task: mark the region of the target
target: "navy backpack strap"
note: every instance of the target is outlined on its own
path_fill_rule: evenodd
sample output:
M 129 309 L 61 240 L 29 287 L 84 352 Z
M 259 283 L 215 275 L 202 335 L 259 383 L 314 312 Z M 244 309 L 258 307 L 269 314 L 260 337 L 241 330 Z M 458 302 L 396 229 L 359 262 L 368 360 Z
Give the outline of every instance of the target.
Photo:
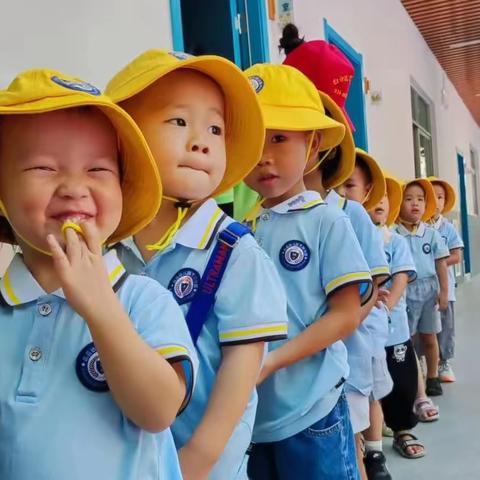
M 191 304 L 186 316 L 186 320 L 192 339 L 195 345 L 206 321 L 210 310 L 215 302 L 215 296 L 220 284 L 229 260 L 233 250 L 243 236 L 252 232 L 247 227 L 237 222 L 233 222 L 218 234 L 217 241 L 201 279 L 198 291 Z

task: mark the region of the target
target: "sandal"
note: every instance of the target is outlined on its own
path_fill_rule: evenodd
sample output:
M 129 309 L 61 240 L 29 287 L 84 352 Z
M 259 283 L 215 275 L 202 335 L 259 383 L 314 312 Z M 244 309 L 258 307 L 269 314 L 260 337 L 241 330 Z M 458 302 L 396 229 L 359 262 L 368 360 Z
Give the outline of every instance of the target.
M 397 451 L 403 458 L 414 459 L 420 458 L 425 456 L 425 448 L 423 444 L 418 439 L 418 438 L 411 433 L 406 432 L 396 435 L 394 438 L 393 445 L 393 449 Z M 414 454 L 407 451 L 408 447 L 420 447 L 424 450 Z
M 427 397 L 419 398 L 415 400 L 413 408 L 413 412 L 418 418 L 420 422 L 426 423 L 435 421 L 439 419 L 439 407 L 435 405 L 431 399 Z M 429 415 L 429 413 L 436 412 L 432 414 L 434 415 Z

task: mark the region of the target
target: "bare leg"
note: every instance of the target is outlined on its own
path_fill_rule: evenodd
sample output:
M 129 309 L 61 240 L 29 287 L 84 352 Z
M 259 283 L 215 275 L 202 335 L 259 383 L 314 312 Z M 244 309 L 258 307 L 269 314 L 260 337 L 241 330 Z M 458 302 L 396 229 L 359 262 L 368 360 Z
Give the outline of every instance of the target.
M 427 361 L 427 378 L 434 378 L 438 377 L 439 350 L 437 337 L 436 334 L 422 334 L 421 332 L 420 336 L 425 350 L 425 354 Z

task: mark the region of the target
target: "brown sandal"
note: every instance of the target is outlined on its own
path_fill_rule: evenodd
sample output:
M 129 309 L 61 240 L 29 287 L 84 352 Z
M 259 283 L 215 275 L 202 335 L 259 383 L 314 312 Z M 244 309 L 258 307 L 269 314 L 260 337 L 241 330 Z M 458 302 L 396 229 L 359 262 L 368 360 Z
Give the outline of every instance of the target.
M 424 457 L 426 453 L 424 445 L 420 442 L 416 436 L 408 432 L 404 432 L 397 435 L 395 435 L 393 442 L 393 449 L 397 451 L 399 454 L 405 458 L 411 459 L 415 459 L 419 458 Z M 424 451 L 413 454 L 407 451 L 408 447 L 421 447 Z

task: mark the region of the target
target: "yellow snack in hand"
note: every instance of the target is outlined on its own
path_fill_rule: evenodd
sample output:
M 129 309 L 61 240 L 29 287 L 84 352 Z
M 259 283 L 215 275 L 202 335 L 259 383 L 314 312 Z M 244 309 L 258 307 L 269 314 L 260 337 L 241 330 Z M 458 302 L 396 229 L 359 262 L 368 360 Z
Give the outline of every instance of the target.
M 64 237 L 66 236 L 66 231 L 69 227 L 70 228 L 77 232 L 78 234 L 83 235 L 83 231 L 80 225 L 69 220 L 66 220 L 62 226 L 61 231 Z

